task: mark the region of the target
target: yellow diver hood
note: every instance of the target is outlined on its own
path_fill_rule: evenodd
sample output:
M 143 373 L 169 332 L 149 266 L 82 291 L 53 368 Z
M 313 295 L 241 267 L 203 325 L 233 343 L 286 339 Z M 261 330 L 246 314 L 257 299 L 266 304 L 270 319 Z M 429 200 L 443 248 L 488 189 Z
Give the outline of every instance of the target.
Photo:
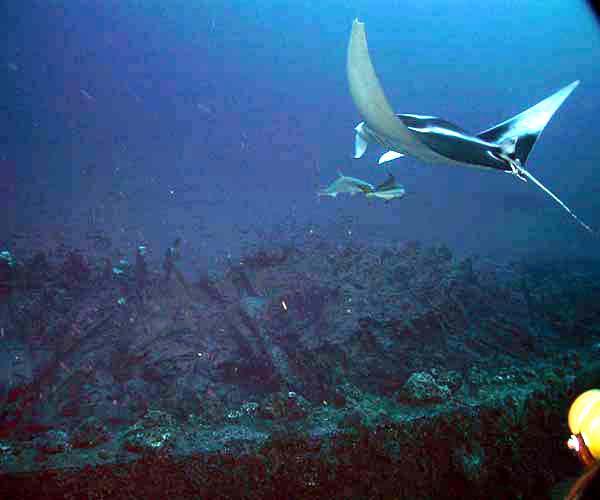
M 568 416 L 568 422 L 572 435 L 568 443 L 569 448 L 575 450 L 586 465 L 589 465 L 589 462 L 600 459 L 600 389 L 593 389 L 585 392 L 578 396 L 572 404 Z

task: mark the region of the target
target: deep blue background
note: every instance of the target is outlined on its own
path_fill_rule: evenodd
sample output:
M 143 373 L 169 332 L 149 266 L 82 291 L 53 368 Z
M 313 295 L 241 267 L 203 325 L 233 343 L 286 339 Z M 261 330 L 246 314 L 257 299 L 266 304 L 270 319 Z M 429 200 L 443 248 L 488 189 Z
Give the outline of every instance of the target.
M 89 229 L 106 231 L 125 253 L 144 241 L 156 257 L 179 235 L 196 264 L 239 251 L 240 244 L 279 223 L 318 224 L 321 232 L 354 240 L 446 242 L 457 251 L 498 257 L 598 255 L 600 245 L 539 189 L 506 175 L 441 166 L 431 167 L 406 158 L 394 162 L 393 171 L 410 194 L 395 204 L 370 204 L 362 197 L 317 200 L 316 189 L 334 179 L 337 170 L 377 183 L 386 177 L 376 166 L 377 147 L 360 160 L 353 160 L 353 128 L 359 118 L 349 96 L 345 75 L 346 48 L 353 18 L 365 20 L 372 58 L 390 101 L 398 112 L 438 115 L 478 132 L 527 108 L 576 78 L 583 81 L 548 125 L 529 161 L 528 167 L 588 224 L 600 228 L 600 153 L 598 117 L 600 110 L 600 29 L 584 2 L 557 0 L 524 3 L 520 1 L 335 1 L 261 2 L 101 0 L 57 2 L 7 2 L 1 26 L 4 37 L 0 55 L 1 206 L 0 245 L 14 249 L 27 243 L 49 248 L 63 240 L 87 248 L 84 236 Z

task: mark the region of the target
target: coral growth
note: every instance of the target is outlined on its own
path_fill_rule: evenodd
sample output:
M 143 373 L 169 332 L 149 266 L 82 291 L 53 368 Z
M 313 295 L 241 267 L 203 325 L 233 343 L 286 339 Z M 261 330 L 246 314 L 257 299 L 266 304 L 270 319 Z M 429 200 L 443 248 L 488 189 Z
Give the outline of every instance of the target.
M 31 484 L 39 484 L 35 470 L 93 465 L 98 479 L 116 497 L 128 490 L 111 490 L 120 481 L 106 465 L 135 461 L 136 466 L 124 466 L 131 478 L 148 465 L 164 472 L 156 488 L 176 497 L 169 484 L 192 496 L 218 488 L 223 496 L 244 484 L 253 484 L 258 498 L 276 490 L 285 496 L 449 498 L 475 492 L 483 498 L 500 485 L 503 498 L 529 494 L 550 484 L 558 471 L 546 458 L 561 428 L 562 411 L 585 370 L 588 383 L 600 372 L 592 363 L 600 311 L 593 282 L 579 276 L 574 287 L 568 270 L 545 272 L 524 266 L 508 268 L 471 259 L 457 261 L 446 247 L 425 248 L 416 243 L 385 248 L 330 245 L 320 240 L 297 249 L 261 250 L 223 268 L 207 270 L 191 281 L 179 267 L 182 244 L 177 242 L 166 252 L 163 269 L 156 269 L 139 247 L 132 267 L 123 255 L 116 261 L 96 260 L 73 250 L 59 263 L 40 254 L 29 260 L 0 259 L 0 292 L 4 294 L 2 308 L 0 450 L 3 472 L 29 471 Z M 507 470 L 531 481 L 506 481 Z M 0 487 L 22 484 L 16 475 Z M 54 492 L 56 485 L 49 481 L 40 491 Z M 564 468 L 570 456 L 554 454 Z M 175 457 L 187 461 L 184 474 Z M 77 484 L 77 471 L 68 479 Z

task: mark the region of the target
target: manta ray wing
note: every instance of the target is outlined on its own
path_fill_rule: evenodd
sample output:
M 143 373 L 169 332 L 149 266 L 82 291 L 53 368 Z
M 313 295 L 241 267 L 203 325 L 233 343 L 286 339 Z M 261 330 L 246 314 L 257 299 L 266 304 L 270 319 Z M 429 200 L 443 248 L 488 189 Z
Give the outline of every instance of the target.
M 419 141 L 398 118 L 391 108 L 373 67 L 368 50 L 364 23 L 355 19 L 352 26 L 352 30 L 348 47 L 346 68 L 349 87 L 353 100 L 361 115 L 372 131 L 380 138 L 382 145 L 388 149 L 397 151 L 410 152 L 416 156 L 427 155 L 429 149 L 424 146 Z M 402 144 L 401 148 L 394 147 Z
M 487 142 L 500 143 L 511 138 L 517 138 L 514 157 L 519 159 L 522 165 L 526 164 L 527 159 L 540 135 L 556 111 L 579 84 L 579 79 L 564 87 L 535 105 L 513 117 L 479 133 L 477 137 Z

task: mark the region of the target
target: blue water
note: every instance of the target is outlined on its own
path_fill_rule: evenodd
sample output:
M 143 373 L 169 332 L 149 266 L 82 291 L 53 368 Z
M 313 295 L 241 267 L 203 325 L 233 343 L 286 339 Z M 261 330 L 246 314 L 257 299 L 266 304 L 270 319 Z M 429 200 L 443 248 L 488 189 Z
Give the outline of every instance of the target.
M 146 242 L 153 257 L 161 256 L 176 237 L 182 237 L 191 265 L 203 265 L 240 252 L 243 246 L 275 230 L 278 239 L 293 239 L 312 229 L 332 238 L 381 242 L 415 240 L 447 243 L 455 252 L 507 259 L 523 256 L 598 255 L 599 243 L 533 185 L 521 183 L 510 176 L 451 167 L 423 165 L 407 157 L 392 163 L 393 172 L 410 194 L 395 204 L 369 203 L 362 197 L 317 200 L 316 190 L 335 178 L 336 169 L 378 184 L 386 174 L 376 166 L 376 147 L 360 160 L 352 160 L 354 125 L 361 120 L 350 98 L 345 75 L 346 48 L 353 18 L 359 17 L 366 25 L 371 55 L 390 101 L 398 112 L 439 115 L 473 131 L 482 130 L 529 107 L 575 79 L 583 81 L 550 122 L 530 158 L 527 166 L 588 224 L 600 228 L 598 117 L 600 113 L 600 29 L 584 2 L 432 1 L 303 1 L 299 2 L 111 1 L 9 2 L 2 20 L 3 43 L 0 49 L 1 196 L 0 245 L 17 251 L 20 246 L 54 250 L 63 243 L 93 251 L 88 232 L 102 232 L 112 239 L 113 248 L 125 253 Z

